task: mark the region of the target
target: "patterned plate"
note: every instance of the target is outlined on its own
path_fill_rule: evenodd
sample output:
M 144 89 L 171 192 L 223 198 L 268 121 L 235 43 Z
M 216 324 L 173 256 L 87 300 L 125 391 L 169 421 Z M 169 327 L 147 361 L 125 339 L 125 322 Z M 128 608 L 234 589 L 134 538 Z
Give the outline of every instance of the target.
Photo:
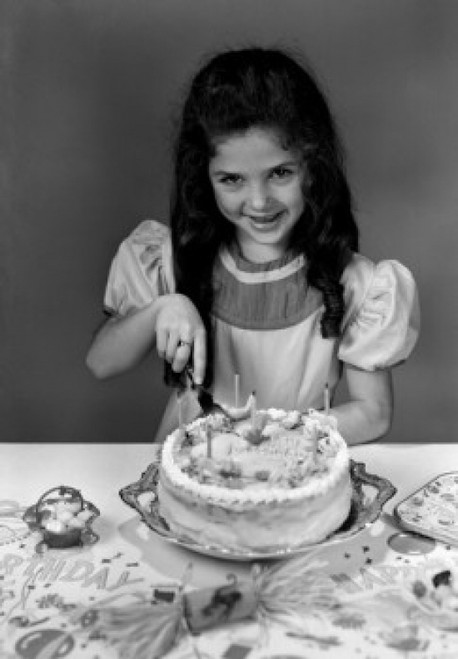
M 394 515 L 402 527 L 410 531 L 458 546 L 458 472 L 449 472 L 437 476 L 419 489 L 408 496 L 395 507 Z
M 385 503 L 396 493 L 396 489 L 389 480 L 367 473 L 364 463 L 351 461 L 351 474 L 353 485 L 353 496 L 351 508 L 348 518 L 340 529 L 320 543 L 281 548 L 264 547 L 257 550 L 232 550 L 222 546 L 201 544 L 185 536 L 178 536 L 169 529 L 165 520 L 160 516 L 158 501 L 156 493 L 159 475 L 159 452 L 156 461 L 149 466 L 138 481 L 121 489 L 119 493 L 122 500 L 136 510 L 149 528 L 166 541 L 198 553 L 227 560 L 244 561 L 287 558 L 308 552 L 317 547 L 327 546 L 344 541 L 356 535 L 378 519 Z

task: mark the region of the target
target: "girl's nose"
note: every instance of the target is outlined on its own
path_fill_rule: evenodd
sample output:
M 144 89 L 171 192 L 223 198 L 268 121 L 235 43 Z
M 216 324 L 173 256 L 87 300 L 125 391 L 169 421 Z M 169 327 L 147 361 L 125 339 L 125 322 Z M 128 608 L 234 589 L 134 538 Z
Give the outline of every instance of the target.
M 260 211 L 265 209 L 268 202 L 268 191 L 265 185 L 261 183 L 255 183 L 250 187 L 249 192 L 249 205 L 252 210 L 256 211 Z

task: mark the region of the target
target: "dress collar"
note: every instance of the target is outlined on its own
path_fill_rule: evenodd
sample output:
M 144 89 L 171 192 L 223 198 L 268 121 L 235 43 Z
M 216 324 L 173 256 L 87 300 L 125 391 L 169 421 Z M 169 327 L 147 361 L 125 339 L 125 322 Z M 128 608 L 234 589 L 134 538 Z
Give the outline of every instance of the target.
M 288 277 L 303 268 L 305 264 L 305 258 L 303 254 L 295 255 L 289 252 L 279 258 L 269 262 L 263 263 L 253 263 L 245 259 L 238 249 L 233 249 L 223 246 L 220 251 L 219 256 L 225 268 L 237 279 L 246 283 L 257 283 L 269 281 L 274 281 Z

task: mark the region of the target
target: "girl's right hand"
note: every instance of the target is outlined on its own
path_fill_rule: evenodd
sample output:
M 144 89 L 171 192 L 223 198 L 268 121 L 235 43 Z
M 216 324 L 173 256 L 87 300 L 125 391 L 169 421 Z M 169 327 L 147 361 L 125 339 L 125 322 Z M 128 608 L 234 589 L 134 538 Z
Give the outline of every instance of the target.
M 188 297 L 180 294 L 168 294 L 160 297 L 157 302 L 158 306 L 156 321 L 156 347 L 159 356 L 169 362 L 175 372 L 181 372 L 192 358 L 193 378 L 196 384 L 202 384 L 204 379 L 206 366 L 206 332 L 200 314 L 195 306 Z

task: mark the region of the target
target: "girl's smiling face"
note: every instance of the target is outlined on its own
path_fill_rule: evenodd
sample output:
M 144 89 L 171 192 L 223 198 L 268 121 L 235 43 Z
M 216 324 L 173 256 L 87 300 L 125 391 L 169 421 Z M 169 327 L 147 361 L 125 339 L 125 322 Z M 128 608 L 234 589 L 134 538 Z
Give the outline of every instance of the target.
M 301 216 L 305 206 L 303 188 L 305 169 L 301 156 L 296 150 L 284 149 L 275 131 L 261 128 L 254 128 L 246 132 L 219 139 L 214 142 L 215 154 L 209 161 L 209 174 L 217 206 L 224 217 L 235 226 L 238 243 L 244 257 L 253 262 L 267 262 L 281 257 L 288 248 L 290 235 Z

